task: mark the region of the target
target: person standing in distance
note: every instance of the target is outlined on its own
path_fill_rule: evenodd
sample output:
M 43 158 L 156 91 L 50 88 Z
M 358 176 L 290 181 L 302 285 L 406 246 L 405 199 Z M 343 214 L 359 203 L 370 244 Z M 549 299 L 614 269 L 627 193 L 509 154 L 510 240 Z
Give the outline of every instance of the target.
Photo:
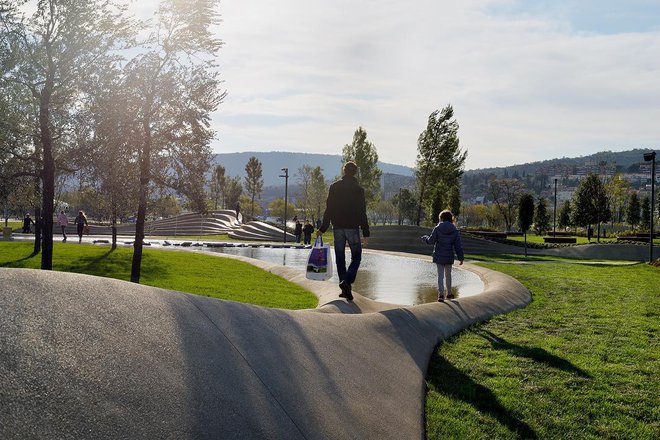
M 68 219 L 66 213 L 62 210 L 58 216 L 57 219 L 62 232 L 63 238 L 62 242 L 66 242 L 67 238 L 66 232 L 66 228 L 68 224 Z
M 365 191 L 359 184 L 356 176 L 358 168 L 354 162 L 350 161 L 343 166 L 343 177 L 330 186 L 322 223 L 317 231 L 317 236 L 322 235 L 332 222 L 337 272 L 340 281 L 339 286 L 342 292 L 339 296 L 345 298 L 349 301 L 353 300 L 351 285 L 354 283 L 361 260 L 362 244 L 367 245 L 370 234 L 366 211 Z M 351 249 L 351 261 L 347 270 L 345 251 L 346 242 Z M 362 228 L 362 241 L 359 235 Z

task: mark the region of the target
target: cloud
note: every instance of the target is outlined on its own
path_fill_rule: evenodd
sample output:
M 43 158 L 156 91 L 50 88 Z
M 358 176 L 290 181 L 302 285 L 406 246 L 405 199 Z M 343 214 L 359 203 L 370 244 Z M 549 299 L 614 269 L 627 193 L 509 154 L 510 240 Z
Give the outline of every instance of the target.
M 212 119 L 219 136 L 212 147 L 219 152 L 284 150 L 339 154 L 358 126 L 364 126 L 382 161 L 413 165 L 416 155 L 416 142 L 430 112 L 452 103 L 459 124 L 461 144 L 468 149 L 468 169 L 565 156 L 582 155 L 604 149 L 657 147 L 660 136 L 660 49 L 659 8 L 647 0 L 618 1 L 470 0 L 459 2 L 433 0 L 383 1 L 259 0 L 225 0 L 219 3 L 223 21 L 218 31 L 225 44 L 220 53 L 219 64 L 228 96 Z M 623 24 L 611 18 L 626 11 Z

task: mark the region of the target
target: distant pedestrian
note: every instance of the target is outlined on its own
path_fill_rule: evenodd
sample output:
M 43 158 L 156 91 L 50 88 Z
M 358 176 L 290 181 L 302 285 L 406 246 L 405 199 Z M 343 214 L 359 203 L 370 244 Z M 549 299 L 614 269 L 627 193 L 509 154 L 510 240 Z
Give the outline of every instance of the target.
M 311 236 L 314 230 L 313 226 L 309 220 L 307 220 L 304 225 L 303 230 L 304 244 L 307 245 L 307 244 L 311 244 Z
M 239 219 L 240 211 L 240 202 L 237 202 L 235 206 L 235 211 L 237 222 L 241 223 L 240 222 L 240 217 Z
M 367 246 L 370 233 L 366 212 L 365 190 L 359 185 L 356 177 L 358 168 L 354 162 L 350 161 L 343 166 L 343 177 L 330 186 L 322 223 L 317 232 L 317 236 L 322 235 L 332 222 L 337 271 L 340 282 L 339 286 L 342 292 L 339 296 L 345 298 L 349 301 L 353 300 L 352 290 L 351 286 L 354 282 L 361 262 L 362 242 Z M 351 261 L 347 270 L 346 266 L 345 247 L 348 242 L 351 253 Z M 359 235 L 362 228 L 362 240 Z
M 433 262 L 437 265 L 438 289 L 438 301 L 442 302 L 446 299 L 453 299 L 454 296 L 451 290 L 452 279 L 451 272 L 455 254 L 459 261 L 459 265 L 463 265 L 464 257 L 459 231 L 453 223 L 453 214 L 448 210 L 444 210 L 439 215 L 439 222 L 435 227 L 430 235 L 425 235 L 421 237 L 422 241 L 427 244 L 434 244 L 433 257 Z M 445 294 L 444 286 L 445 282 L 447 290 Z
M 69 222 L 68 223 L 68 218 L 64 211 L 62 210 L 59 215 L 58 214 L 57 220 L 62 232 L 63 238 L 62 242 L 66 242 L 67 238 L 66 232 L 66 228 Z
M 78 215 L 75 217 L 74 222 L 75 223 L 77 227 L 77 231 L 79 238 L 79 243 L 81 243 L 83 234 L 86 226 L 88 226 L 88 222 L 86 217 L 83 212 L 84 211 L 79 211 Z
M 296 243 L 300 243 L 303 228 L 301 223 L 296 216 L 295 220 L 295 224 L 294 233 L 296 241 Z
M 25 233 L 30 233 L 31 225 L 35 224 L 34 220 L 32 219 L 29 213 L 27 213 L 23 220 L 23 227 L 22 232 Z

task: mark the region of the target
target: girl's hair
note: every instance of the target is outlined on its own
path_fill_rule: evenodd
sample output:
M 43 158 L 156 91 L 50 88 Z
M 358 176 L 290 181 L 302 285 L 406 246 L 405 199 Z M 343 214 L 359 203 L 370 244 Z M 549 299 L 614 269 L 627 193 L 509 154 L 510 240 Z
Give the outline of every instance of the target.
M 439 215 L 439 221 L 453 221 L 453 215 L 451 211 L 449 210 L 443 210 Z

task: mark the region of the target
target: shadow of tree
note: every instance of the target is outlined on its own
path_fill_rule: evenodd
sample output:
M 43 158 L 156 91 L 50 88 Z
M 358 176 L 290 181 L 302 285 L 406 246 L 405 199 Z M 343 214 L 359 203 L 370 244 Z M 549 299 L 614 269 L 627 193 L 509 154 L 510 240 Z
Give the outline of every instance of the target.
M 541 348 L 535 347 L 527 347 L 511 343 L 489 331 L 482 329 L 474 329 L 473 333 L 486 339 L 491 345 L 494 350 L 505 350 L 515 356 L 527 358 L 537 362 L 542 363 L 550 367 L 578 375 L 584 378 L 591 378 L 590 374 L 565 359 L 555 355 Z
M 39 253 L 31 252 L 30 254 L 22 258 L 4 263 L 0 264 L 0 267 L 15 267 L 14 265 L 33 258 L 40 254 Z
M 519 438 L 534 439 L 538 437 L 531 427 L 502 405 L 496 396 L 491 390 L 480 384 L 458 369 L 436 351 L 431 360 L 428 377 L 430 383 L 439 393 L 467 403 L 471 405 L 480 412 L 491 415 L 511 431 L 516 433 Z

